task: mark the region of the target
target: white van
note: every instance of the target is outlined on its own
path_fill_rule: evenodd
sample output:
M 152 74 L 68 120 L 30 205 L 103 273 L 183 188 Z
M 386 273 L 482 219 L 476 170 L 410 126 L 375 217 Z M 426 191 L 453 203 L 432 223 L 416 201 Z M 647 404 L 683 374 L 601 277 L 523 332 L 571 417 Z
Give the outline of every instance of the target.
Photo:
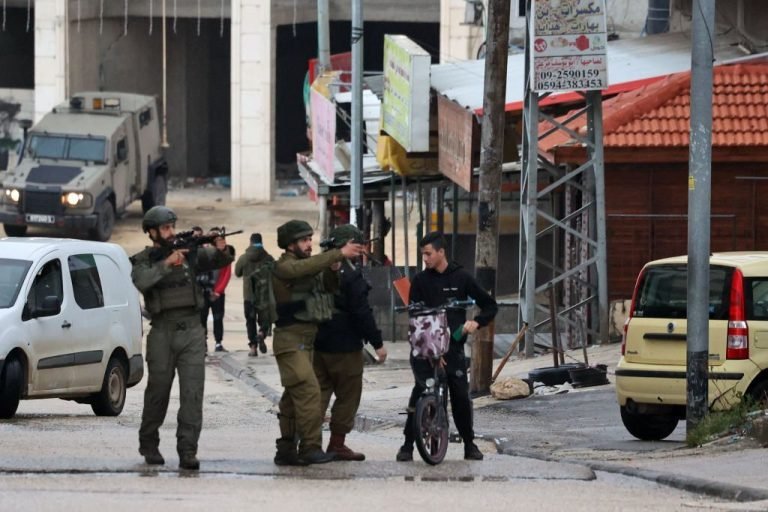
M 138 383 L 143 376 L 142 339 L 142 322 L 138 293 L 131 281 L 131 265 L 125 251 L 116 244 L 64 239 L 38 238 L 5 238 L 0 241 L 0 418 L 12 418 L 16 412 L 20 399 L 59 398 L 90 404 L 95 414 L 105 416 L 119 416 L 125 403 L 126 389 Z

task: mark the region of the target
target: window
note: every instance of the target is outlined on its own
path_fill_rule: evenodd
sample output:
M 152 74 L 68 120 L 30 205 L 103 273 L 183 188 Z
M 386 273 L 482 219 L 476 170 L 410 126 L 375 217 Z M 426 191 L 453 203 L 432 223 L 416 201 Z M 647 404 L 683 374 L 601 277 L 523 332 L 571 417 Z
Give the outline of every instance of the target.
M 29 146 L 27 152 L 30 157 L 35 158 L 43 158 L 73 160 L 77 160 L 102 163 L 106 161 L 106 141 L 104 138 L 84 137 L 76 137 L 54 136 L 38 134 L 31 135 Z
M 683 265 L 658 265 L 647 269 L 640 285 L 637 302 L 633 316 L 649 318 L 687 318 L 687 267 Z M 730 287 L 730 280 L 732 272 L 731 268 L 711 266 L 710 271 L 709 320 L 720 320 L 727 319 Z
M 61 263 L 57 258 L 46 263 L 37 273 L 34 280 L 27 299 L 27 309 L 39 310 L 44 308 L 44 300 L 48 297 L 55 297 L 59 305 L 61 305 L 64 297 L 63 292 Z
M 148 124 L 149 124 L 152 118 L 152 114 L 151 109 L 148 108 L 139 114 L 140 128 L 142 128 Z
M 754 278 L 745 278 L 744 288 L 745 294 L 745 300 L 747 320 L 768 321 L 768 277 L 758 277 Z
M 123 138 L 117 143 L 116 152 L 116 160 L 118 163 L 126 160 L 128 153 L 127 146 L 127 142 L 125 138 Z
M 105 159 L 104 150 L 105 152 L 105 144 L 103 139 L 70 138 L 69 155 L 69 159 L 78 160 L 98 162 L 103 162 Z
M 68 257 L 68 263 L 74 295 L 76 303 L 84 310 L 104 307 L 104 299 L 101 282 L 94 257 L 92 254 L 82 254 Z
M 9 308 L 15 303 L 19 292 L 32 262 L 27 260 L 23 260 L 0 258 L 0 309 Z

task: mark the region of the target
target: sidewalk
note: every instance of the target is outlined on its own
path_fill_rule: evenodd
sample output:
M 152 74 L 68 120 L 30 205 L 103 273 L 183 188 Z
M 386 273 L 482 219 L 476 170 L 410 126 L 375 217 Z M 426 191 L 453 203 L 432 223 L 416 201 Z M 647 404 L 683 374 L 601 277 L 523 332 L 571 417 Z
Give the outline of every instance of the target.
M 606 457 L 599 451 L 581 453 L 574 459 L 565 460 L 544 450 L 516 449 L 513 445 L 500 437 L 494 440 L 500 453 L 504 453 L 560 462 L 574 462 L 587 466 L 596 471 L 618 473 L 650 480 L 677 488 L 737 501 L 768 500 L 768 486 L 765 475 L 765 449 L 753 447 L 745 449 L 742 445 L 718 446 L 689 449 L 676 442 L 654 449 L 628 452 L 622 457 Z M 404 412 L 413 382 L 408 360 L 409 347 L 405 342 L 386 343 L 389 355 L 385 365 L 365 366 L 363 396 L 356 423 L 356 430 L 365 431 L 389 428 L 401 428 L 405 421 Z M 255 357 L 248 357 L 244 326 L 235 317 L 227 318 L 225 345 L 231 352 L 211 355 L 212 361 L 217 359 L 221 368 L 276 403 L 282 392 L 277 366 L 268 340 L 269 352 Z M 549 357 L 540 357 L 530 360 L 509 360 L 500 376 L 526 377 L 530 369 L 553 364 Z M 608 364 L 610 379 L 618 359 L 618 344 L 589 348 L 590 364 Z M 474 400 L 475 412 L 481 413 L 484 408 L 499 402 L 487 395 Z M 588 393 L 593 389 L 606 390 L 608 386 L 568 391 L 571 393 Z M 476 424 L 478 436 L 483 436 L 483 424 Z M 575 351 L 570 356 L 581 361 L 581 351 Z M 606 407 L 614 407 L 616 403 L 606 403 Z M 501 361 L 495 360 L 494 370 Z M 536 396 L 525 400 L 537 400 Z M 638 442 L 638 446 L 648 446 Z

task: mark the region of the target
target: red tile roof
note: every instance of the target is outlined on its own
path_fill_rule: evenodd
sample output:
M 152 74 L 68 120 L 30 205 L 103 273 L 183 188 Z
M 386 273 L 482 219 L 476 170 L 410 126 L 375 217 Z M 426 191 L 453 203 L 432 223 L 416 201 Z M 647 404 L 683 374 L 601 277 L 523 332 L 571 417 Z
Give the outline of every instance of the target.
M 606 150 L 613 148 L 687 148 L 689 143 L 690 107 L 690 72 L 671 75 L 663 80 L 633 91 L 621 94 L 603 103 L 604 146 Z M 727 148 L 768 146 L 768 64 L 738 64 L 713 68 L 713 146 Z M 557 151 L 558 147 L 577 145 L 576 141 L 562 131 L 558 131 L 540 141 L 540 148 L 546 152 Z M 582 134 L 586 133 L 586 116 L 582 115 L 568 126 Z M 545 121 L 539 128 L 541 134 L 552 126 Z

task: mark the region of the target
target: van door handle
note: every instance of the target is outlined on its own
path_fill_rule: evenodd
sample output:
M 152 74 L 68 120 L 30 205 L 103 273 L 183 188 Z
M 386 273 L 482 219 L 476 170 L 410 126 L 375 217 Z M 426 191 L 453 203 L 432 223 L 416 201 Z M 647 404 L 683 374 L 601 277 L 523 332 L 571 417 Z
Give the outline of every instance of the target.
M 63 324 L 60 326 L 64 329 L 67 329 L 71 327 L 71 324 L 69 322 L 65 320 Z

